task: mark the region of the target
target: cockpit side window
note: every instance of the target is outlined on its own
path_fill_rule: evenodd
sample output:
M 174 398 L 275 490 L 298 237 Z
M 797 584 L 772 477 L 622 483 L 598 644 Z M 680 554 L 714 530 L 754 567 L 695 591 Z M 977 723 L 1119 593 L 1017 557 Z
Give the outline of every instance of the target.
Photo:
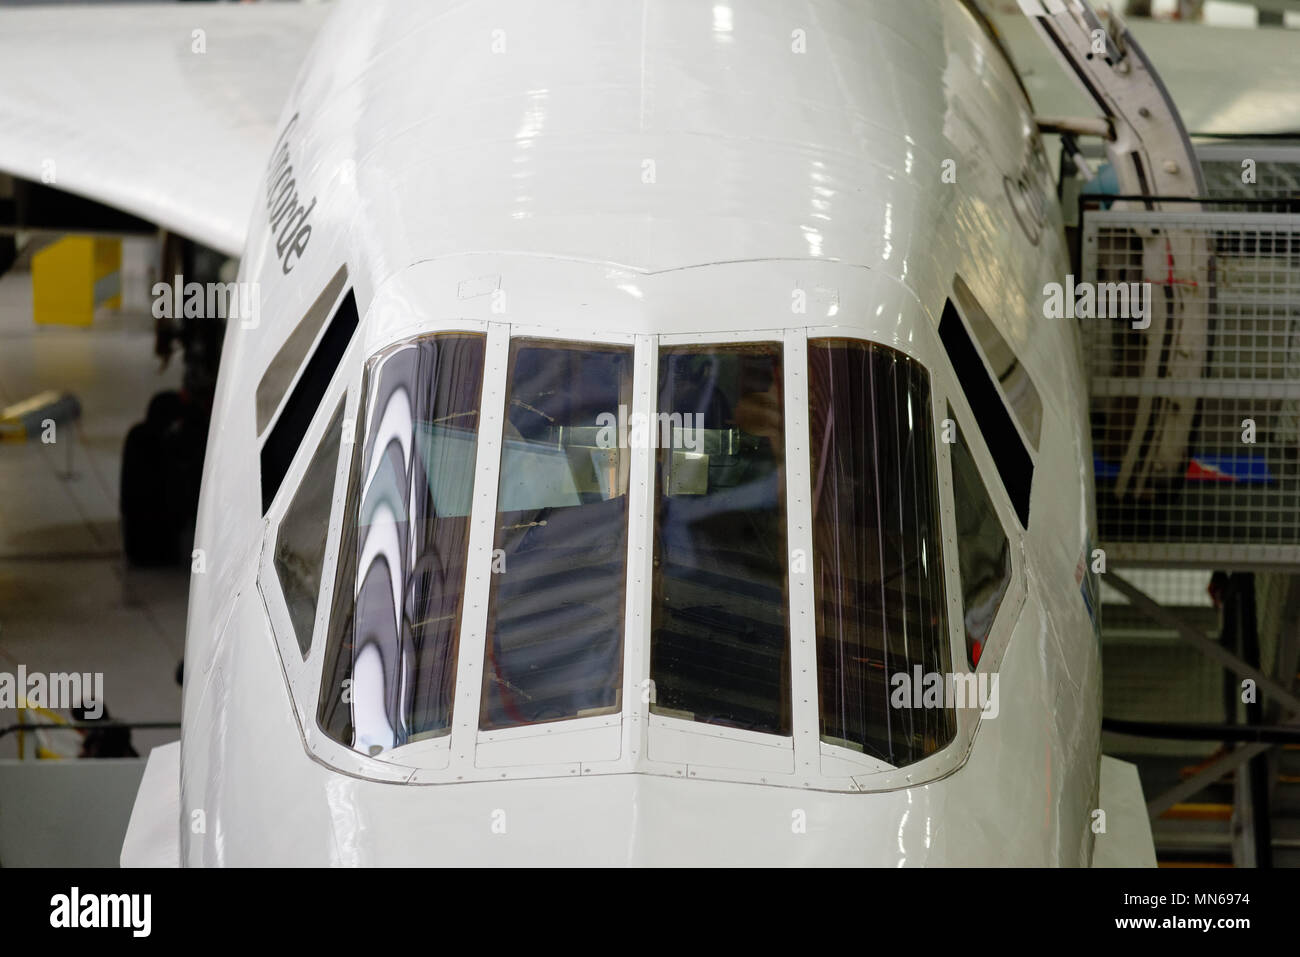
M 977 665 L 986 646 L 999 608 L 1011 583 L 1012 571 L 1009 540 L 959 425 L 957 424 L 954 442 L 950 446 L 959 564 L 963 604 L 963 620 L 968 658 L 972 667 Z M 948 417 L 956 424 L 955 414 L 949 406 Z
M 1034 465 L 1033 459 L 1012 417 L 999 385 L 992 376 L 952 300 L 947 300 L 939 327 L 940 337 L 964 393 L 973 411 L 1004 488 L 1022 525 L 1028 528 Z
M 955 276 L 953 286 L 957 303 L 970 326 L 971 330 L 1031 448 L 1037 452 L 1041 434 L 1043 412 L 1041 398 L 1032 379 L 979 301 L 960 276 Z
M 300 651 L 305 660 L 310 650 L 320 588 L 340 445 L 344 403 L 340 401 L 279 525 L 274 554 L 274 565 Z
M 621 706 L 623 635 L 627 551 L 629 452 L 617 429 L 632 402 L 632 347 L 571 344 L 514 338 L 511 347 L 479 726 L 486 730 L 617 712 Z
M 347 283 L 348 274 L 345 266 L 341 266 L 279 349 L 258 383 L 255 395 L 256 429 L 259 435 L 265 431 L 297 372 L 302 365 L 326 320 L 330 318 L 332 309 Z
M 667 346 L 660 349 L 658 415 L 649 428 L 658 447 L 651 649 L 652 711 L 656 714 L 754 731 L 786 735 L 792 734 L 788 604 L 788 555 L 785 504 L 784 402 L 782 346 L 777 343 L 750 343 L 733 345 Z
M 365 373 L 351 468 L 317 720 L 329 737 L 371 756 L 404 744 L 450 733 L 459 632 L 466 572 L 470 514 L 486 343 L 480 334 L 440 334 L 398 344 L 371 358 Z
M 817 649 L 822 740 L 901 766 L 920 760 L 950 742 L 956 734 L 955 712 L 942 697 L 944 676 L 951 671 L 951 649 L 946 610 L 930 380 L 923 366 L 894 349 L 867 342 L 843 339 L 813 339 L 809 341 L 809 411 Z
M 260 462 L 263 513 L 267 512 L 276 495 L 334 375 L 342 361 L 357 328 L 359 320 L 354 290 L 348 290 L 326 326 L 314 351 L 306 362 L 294 387 L 285 400 L 279 416 L 267 433 L 261 449 Z M 283 357 L 277 356 L 277 365 Z

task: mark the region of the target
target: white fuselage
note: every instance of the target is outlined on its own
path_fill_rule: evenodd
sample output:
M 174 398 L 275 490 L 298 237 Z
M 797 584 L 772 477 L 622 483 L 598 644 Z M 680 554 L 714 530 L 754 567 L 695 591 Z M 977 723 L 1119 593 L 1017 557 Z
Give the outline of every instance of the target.
M 191 583 L 182 746 L 182 864 L 220 864 L 966 864 L 1087 865 L 1098 783 L 1100 654 L 1077 577 L 1092 527 L 1091 461 L 1077 332 L 1070 322 L 1043 319 L 1042 288 L 1068 272 L 1061 219 L 1029 106 L 1001 52 L 958 0 L 721 4 L 503 1 L 495 3 L 343 3 L 324 27 L 279 124 L 305 213 L 281 252 L 260 196 L 239 277 L 261 291 L 257 328 L 229 323 L 195 541 L 205 560 Z M 790 579 L 793 735 L 771 740 L 652 715 L 648 702 L 653 452 L 632 450 L 622 705 L 617 714 L 494 732 L 477 729 L 496 461 L 510 337 L 629 344 L 636 352 L 633 409 L 652 413 L 656 349 L 667 343 L 780 342 L 793 370 L 813 337 L 867 338 L 906 353 L 930 370 L 936 435 L 951 404 L 1012 536 L 1014 577 L 979 669 L 999 674 L 1000 713 L 959 710 L 955 740 L 936 754 L 900 769 L 838 755 L 819 739 L 811 587 Z M 471 530 L 451 733 L 372 756 L 327 740 L 316 723 L 330 602 L 323 596 L 309 654 L 300 656 L 269 571 L 276 524 L 339 402 L 356 422 L 365 359 L 396 341 L 448 330 L 487 335 L 479 478 Z M 1020 530 L 936 330 L 958 274 L 978 298 L 1042 394 L 1028 530 Z M 267 514 L 261 506 L 256 391 L 273 357 L 341 266 L 362 320 Z M 786 381 L 790 545 L 806 530 L 807 388 L 797 370 Z M 964 656 L 948 452 L 939 447 L 940 498 L 952 649 Z M 351 451 L 343 445 L 321 587 L 332 589 Z

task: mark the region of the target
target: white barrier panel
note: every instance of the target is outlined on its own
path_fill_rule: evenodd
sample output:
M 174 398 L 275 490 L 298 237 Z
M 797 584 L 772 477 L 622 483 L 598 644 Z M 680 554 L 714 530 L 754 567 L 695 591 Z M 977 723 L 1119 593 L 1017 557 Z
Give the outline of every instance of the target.
M 140 758 L 70 760 L 0 760 L 0 867 L 118 867 L 120 853 L 146 761 Z

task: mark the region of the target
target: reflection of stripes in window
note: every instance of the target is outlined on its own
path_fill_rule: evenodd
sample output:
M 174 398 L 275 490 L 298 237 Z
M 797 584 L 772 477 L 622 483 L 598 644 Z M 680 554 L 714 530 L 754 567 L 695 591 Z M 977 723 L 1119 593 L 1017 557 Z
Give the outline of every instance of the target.
M 370 754 L 449 732 L 455 684 L 459 626 L 466 573 L 469 532 L 469 505 L 476 451 L 485 344 L 482 335 L 443 334 L 399 344 L 371 359 L 364 381 L 358 433 L 350 475 L 318 712 L 320 727 L 336 741 Z

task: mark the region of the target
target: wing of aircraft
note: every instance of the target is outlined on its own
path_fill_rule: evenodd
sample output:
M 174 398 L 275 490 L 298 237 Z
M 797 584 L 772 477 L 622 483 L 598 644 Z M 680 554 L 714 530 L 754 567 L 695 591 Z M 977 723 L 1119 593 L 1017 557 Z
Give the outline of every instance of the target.
M 148 758 L 136 801 L 130 817 L 120 857 L 121 867 L 178 867 L 180 863 L 179 834 L 178 823 L 181 819 L 179 786 L 180 778 L 180 740 L 153 749 Z M 1139 786 L 1138 806 L 1142 806 Z
M 254 191 L 271 147 L 276 120 L 328 8 L 301 4 L 228 5 L 182 4 L 12 10 L 0 13 L 0 172 L 51 185 L 131 213 L 231 255 L 242 253 Z
M 1288 30 L 1252 30 L 1130 19 L 1127 23 L 1176 102 L 1189 134 L 1300 132 L 1300 73 L 1295 66 L 1300 53 L 1300 35 Z M 1096 110 L 1062 68 L 1055 55 L 1034 32 L 1033 25 L 1019 10 L 994 14 L 993 21 L 1019 67 L 1038 116 L 1095 116 Z M 1224 60 L 1238 50 L 1234 69 L 1224 70 Z
M 1157 863 L 1147 806 L 1136 765 L 1108 756 L 1102 756 L 1098 806 L 1107 812 L 1106 828 L 1097 834 L 1092 864 L 1093 868 L 1155 868 Z

